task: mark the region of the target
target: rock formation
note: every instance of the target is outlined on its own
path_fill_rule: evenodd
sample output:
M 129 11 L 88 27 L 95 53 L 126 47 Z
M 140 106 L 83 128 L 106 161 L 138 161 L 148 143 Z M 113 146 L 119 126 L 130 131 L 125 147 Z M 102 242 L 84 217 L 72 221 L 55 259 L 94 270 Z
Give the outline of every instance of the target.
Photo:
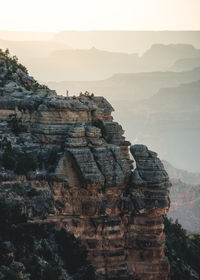
M 133 145 L 130 149 L 136 164 L 135 170 L 129 155 L 129 143 L 123 136 L 124 132 L 119 124 L 113 121 L 111 114 L 113 110 L 112 106 L 102 97 L 85 96 L 73 97 L 56 96 L 55 92 L 40 85 L 31 77 L 26 72 L 16 60 L 12 59 L 1 52 L 0 59 L 0 151 L 1 174 L 0 200 L 4 202 L 12 209 L 18 209 L 21 215 L 26 218 L 29 225 L 55 225 L 55 230 L 62 229 L 73 235 L 74 241 L 78 240 L 83 247 L 87 253 L 87 261 L 93 265 L 96 279 L 138 279 L 146 280 L 169 279 L 169 265 L 164 253 L 165 243 L 165 237 L 163 231 L 163 215 L 167 213 L 169 206 L 168 189 L 170 185 L 168 176 L 156 153 L 149 151 L 145 145 Z M 22 272 L 29 269 L 21 266 L 16 272 L 23 279 L 34 279 Z M 70 271 L 62 264 L 62 277 L 57 279 L 70 279 Z M 16 262 L 21 260 L 18 253 L 12 253 L 13 257 L 8 267 L 16 266 Z M 42 262 L 51 263 L 48 259 L 41 259 L 40 263 Z M 3 242 L 11 242 L 4 237 Z M 58 267 L 62 262 L 58 255 L 59 262 Z

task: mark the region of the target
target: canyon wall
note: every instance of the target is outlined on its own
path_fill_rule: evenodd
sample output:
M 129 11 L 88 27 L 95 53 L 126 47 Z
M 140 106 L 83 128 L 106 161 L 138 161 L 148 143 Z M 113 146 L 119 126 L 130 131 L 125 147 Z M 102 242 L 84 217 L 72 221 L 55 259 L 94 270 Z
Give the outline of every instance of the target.
M 71 233 L 87 251 L 87 259 L 95 270 L 95 279 L 142 279 L 146 280 L 169 279 L 169 265 L 164 253 L 165 243 L 163 216 L 169 210 L 169 190 L 170 184 L 168 176 L 156 153 L 149 151 L 145 145 L 135 145 L 130 148 L 134 161 L 130 159 L 129 146 L 131 145 L 123 136 L 124 131 L 120 125 L 113 121 L 111 114 L 113 110 L 112 106 L 102 97 L 82 95 L 78 97 L 67 97 L 57 96 L 54 91 L 42 87 L 31 77 L 21 69 L 12 67 L 2 54 L 0 65 L 1 69 L 0 106 L 0 151 L 1 173 L 0 199 L 18 208 L 31 224 L 54 224 L 57 229 L 62 228 Z M 22 278 L 24 274 L 20 272 Z

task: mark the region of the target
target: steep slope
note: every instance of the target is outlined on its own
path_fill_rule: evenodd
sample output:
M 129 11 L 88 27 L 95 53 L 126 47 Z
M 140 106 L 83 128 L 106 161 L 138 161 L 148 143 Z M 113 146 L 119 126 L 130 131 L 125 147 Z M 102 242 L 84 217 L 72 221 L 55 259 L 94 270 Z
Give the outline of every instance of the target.
M 165 243 L 163 216 L 169 209 L 168 189 L 171 185 L 167 174 L 156 153 L 149 151 L 145 145 L 135 145 L 130 148 L 136 164 L 134 171 L 129 156 L 129 143 L 125 140 L 121 126 L 113 120 L 111 114 L 113 108 L 104 98 L 85 95 L 77 97 L 66 97 L 56 96 L 54 92 L 36 82 L 32 77 L 28 76 L 26 69 L 7 53 L 1 52 L 0 65 L 1 69 L 0 122 L 0 156 L 1 170 L 0 205 L 2 214 L 0 233 L 0 258 L 1 264 L 0 268 L 1 278 L 5 280 L 10 276 L 23 279 L 48 279 L 54 275 L 54 279 L 95 279 L 130 280 L 138 277 L 145 280 L 169 279 L 169 263 L 164 253 Z

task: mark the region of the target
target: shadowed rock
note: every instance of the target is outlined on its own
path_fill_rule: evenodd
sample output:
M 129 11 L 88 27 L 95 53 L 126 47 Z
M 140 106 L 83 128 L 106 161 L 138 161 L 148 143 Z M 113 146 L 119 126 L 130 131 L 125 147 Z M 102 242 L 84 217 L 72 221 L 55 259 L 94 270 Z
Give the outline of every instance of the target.
M 112 107 L 105 98 L 92 96 L 67 97 L 57 96 L 50 89 L 41 89 L 36 82 L 25 73 L 13 68 L 13 73 L 7 76 L 1 74 L 0 117 L 0 161 L 1 167 L 0 178 L 1 182 L 0 193 L 0 199 L 6 202 L 10 208 L 17 209 L 17 217 L 11 212 L 11 224 L 18 223 L 17 227 L 24 223 L 54 225 L 56 229 L 68 231 L 73 235 L 74 243 L 79 242 L 85 249 L 85 255 L 81 259 L 86 268 L 84 276 L 71 274 L 72 279 L 91 279 L 89 273 L 88 266 L 90 262 L 95 271 L 95 279 L 119 279 L 133 280 L 136 274 L 143 280 L 164 280 L 168 279 L 169 266 L 164 254 L 165 241 L 162 215 L 166 213 L 169 207 L 168 189 L 170 185 L 168 177 L 156 153 L 149 151 L 145 145 L 135 145 L 130 148 L 136 163 L 135 171 L 130 160 L 129 148 L 130 144 L 123 135 L 124 131 L 120 125 L 112 120 Z M 54 263 L 55 259 L 48 259 L 48 254 L 41 255 L 35 251 L 37 246 L 27 251 L 29 255 L 36 254 L 37 263 L 43 271 L 43 264 L 56 266 L 60 272 L 63 280 L 69 280 L 70 268 L 63 256 L 67 255 L 68 264 L 70 263 L 70 252 L 63 251 L 60 256 L 55 243 L 53 230 L 51 237 L 52 244 L 46 243 L 52 253 L 54 249 L 59 263 Z M 14 262 L 11 267 L 16 267 L 18 262 L 26 262 L 16 248 L 17 253 L 12 256 Z M 25 280 L 24 271 L 20 271 L 19 277 Z M 6 64 L 2 62 L 3 71 L 7 71 Z M 25 240 L 25 250 L 28 245 Z M 77 265 L 76 270 L 82 269 Z M 36 84 L 39 89 L 35 89 Z

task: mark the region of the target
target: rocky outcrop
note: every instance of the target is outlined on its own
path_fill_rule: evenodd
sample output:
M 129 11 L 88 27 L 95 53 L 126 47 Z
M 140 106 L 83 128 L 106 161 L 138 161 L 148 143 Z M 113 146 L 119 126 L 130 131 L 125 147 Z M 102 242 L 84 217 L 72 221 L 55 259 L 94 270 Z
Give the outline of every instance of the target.
M 134 217 L 129 226 L 130 230 L 128 231 L 130 251 L 131 253 L 131 260 L 135 267 L 137 273 L 141 279 L 168 279 L 169 265 L 164 253 L 165 243 L 165 236 L 163 232 L 163 215 L 167 213 L 169 206 L 168 189 L 170 185 L 168 176 L 161 162 L 157 157 L 156 153 L 149 151 L 147 147 L 143 145 L 135 145 L 131 147 L 131 152 L 136 162 L 136 167 L 132 174 L 131 183 L 128 192 L 134 207 Z
M 123 136 L 124 132 L 119 124 L 113 121 L 111 114 L 113 110 L 112 106 L 102 97 L 85 96 L 73 97 L 56 96 L 54 92 L 47 88 L 43 88 L 18 67 L 15 60 L 15 67 L 9 75 L 4 75 L 12 61 L 8 59 L 2 54 L 1 66 L 0 127 L 0 151 L 1 175 L 0 200 L 12 209 L 18 209 L 18 212 L 26 218 L 26 223 L 33 225 L 54 225 L 55 229 L 51 235 L 52 245 L 59 254 L 53 237 L 56 231 L 63 229 L 73 235 L 74 240 L 78 240 L 87 252 L 84 264 L 91 263 L 94 270 L 96 279 L 134 279 L 138 277 L 145 280 L 168 279 L 169 271 L 169 266 L 164 254 L 165 238 L 163 231 L 163 216 L 168 211 L 169 205 L 168 193 L 169 179 L 162 164 L 155 153 L 148 150 L 146 146 L 136 145 L 130 148 L 137 167 L 133 169 L 129 153 L 130 144 Z M 76 277 L 64 261 L 58 257 L 54 262 L 43 254 L 39 257 L 49 265 L 53 262 L 58 267 L 62 267 L 59 279 L 86 279 Z M 22 270 L 29 270 L 29 263 L 23 260 L 26 267 Z M 20 254 L 16 254 L 15 261 L 21 260 Z M 20 273 L 21 279 L 29 279 L 24 277 L 25 273 Z M 9 242 L 4 235 L 3 242 Z M 30 280 L 35 278 L 30 275 Z

